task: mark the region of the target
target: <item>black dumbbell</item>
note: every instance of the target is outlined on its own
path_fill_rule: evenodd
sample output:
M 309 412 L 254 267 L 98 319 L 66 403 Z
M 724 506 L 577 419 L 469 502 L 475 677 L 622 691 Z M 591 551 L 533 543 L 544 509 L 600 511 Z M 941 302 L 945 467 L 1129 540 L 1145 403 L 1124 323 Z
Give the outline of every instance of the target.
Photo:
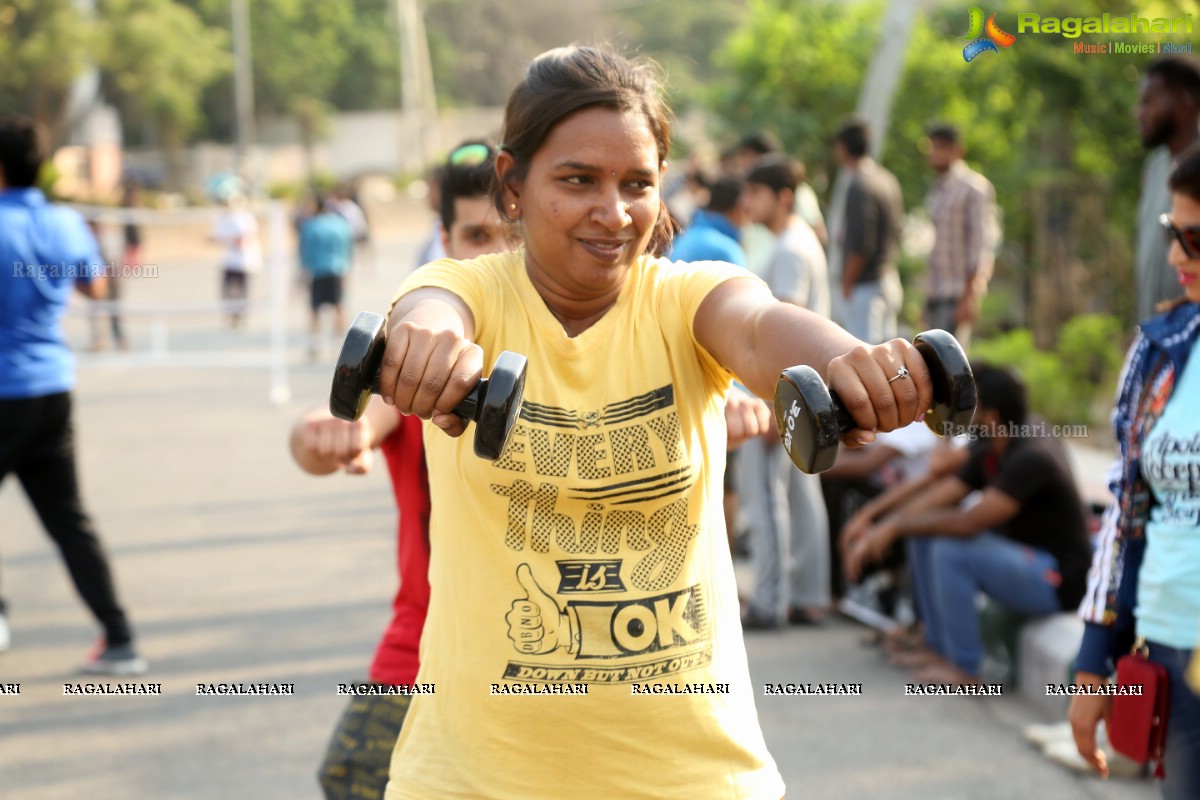
M 491 460 L 499 458 L 510 437 L 521 408 L 528 360 L 524 356 L 505 350 L 499 356 L 489 377 L 481 379 L 453 412 L 466 421 L 475 421 L 474 452 L 480 457 Z M 382 315 L 361 311 L 351 325 L 340 352 L 332 383 L 330 398 L 330 410 L 334 417 L 350 421 L 359 419 L 365 411 L 372 393 L 379 394 L 379 373 L 385 346 L 384 330 L 386 321 Z
M 836 460 L 841 435 L 857 426 L 836 394 L 830 391 L 818 373 L 808 366 L 801 365 L 787 369 L 781 374 L 775 391 L 774 409 L 780 436 L 791 459 L 803 471 L 811 474 L 829 470 Z M 938 436 L 954 436 L 964 432 L 973 419 L 977 398 L 975 381 L 967 357 L 956 339 L 945 330 L 935 329 L 919 334 L 914 340 L 914 345 L 925 361 L 930 373 L 933 392 L 933 408 L 926 410 L 925 423 Z

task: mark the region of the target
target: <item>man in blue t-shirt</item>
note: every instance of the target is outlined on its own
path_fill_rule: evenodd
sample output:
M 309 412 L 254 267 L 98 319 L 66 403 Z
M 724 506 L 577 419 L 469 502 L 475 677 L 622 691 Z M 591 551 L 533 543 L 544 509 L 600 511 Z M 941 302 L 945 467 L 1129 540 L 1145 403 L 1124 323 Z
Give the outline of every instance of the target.
M 710 186 L 709 200 L 704 209 L 694 213 L 690 226 L 675 240 L 669 256 L 672 260 L 685 262 L 708 261 L 723 261 L 742 267 L 747 267 L 746 254 L 740 242 L 740 230 L 746 219 L 739 202 L 744 183 L 739 177 L 721 177 Z
M 15 473 L 47 532 L 58 546 L 77 591 L 104 628 L 104 638 L 95 656 L 82 669 L 91 674 L 130 675 L 145 673 L 147 666 L 134 649 L 132 632 L 117 597 L 106 554 L 81 503 L 76 471 L 70 394 L 75 382 L 74 363 L 60 326 L 72 288 L 92 298 L 104 297 L 103 266 L 95 240 L 81 216 L 74 211 L 49 204 L 35 184 L 45 156 L 44 138 L 30 118 L 0 115 L 0 483 L 9 472 Z M 7 649 L 9 637 L 4 605 L 0 599 L 0 650 Z
M 310 329 L 310 357 L 315 359 L 319 350 L 320 308 L 326 305 L 332 306 L 334 330 L 340 333 L 346 328 L 342 306 L 343 279 L 350 266 L 354 243 L 354 232 L 351 223 L 337 211 L 332 200 L 328 198 L 317 198 L 319 211 L 301 223 L 299 235 L 299 255 L 301 266 L 310 276 L 310 304 L 311 308 Z

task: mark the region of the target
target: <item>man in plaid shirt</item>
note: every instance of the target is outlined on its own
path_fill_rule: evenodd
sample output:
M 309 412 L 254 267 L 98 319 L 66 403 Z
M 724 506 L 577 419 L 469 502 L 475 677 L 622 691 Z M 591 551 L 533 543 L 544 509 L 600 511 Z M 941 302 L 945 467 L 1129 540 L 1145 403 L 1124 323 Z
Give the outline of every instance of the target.
M 964 151 L 958 129 L 948 125 L 938 125 L 929 130 L 929 164 L 939 174 L 926 202 L 936 237 L 929 258 L 925 312 L 927 326 L 950 331 L 966 347 L 992 270 L 993 251 L 995 244 L 995 196 L 992 184 L 983 176 L 967 167 L 962 159 Z

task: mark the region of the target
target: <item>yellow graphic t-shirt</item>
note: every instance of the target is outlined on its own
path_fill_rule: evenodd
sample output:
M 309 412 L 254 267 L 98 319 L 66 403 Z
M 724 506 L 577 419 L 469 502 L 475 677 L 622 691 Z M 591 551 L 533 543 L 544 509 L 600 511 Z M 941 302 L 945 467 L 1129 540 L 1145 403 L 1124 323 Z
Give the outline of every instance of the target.
M 392 761 L 387 800 L 534 799 L 779 800 L 785 788 L 759 728 L 739 619 L 739 607 L 721 507 L 726 435 L 722 407 L 732 377 L 693 339 L 692 321 L 702 301 L 720 282 L 747 274 L 720 263 L 682 264 L 644 257 L 632 270 L 615 306 L 585 333 L 570 339 L 535 291 L 519 251 L 464 262 L 438 261 L 409 276 L 400 293 L 424 286 L 445 287 L 471 308 L 487 374 L 501 351 L 511 350 L 529 357 L 524 404 L 513 438 L 499 460 L 490 463 L 472 453 L 473 426 L 456 440 L 427 424 L 425 440 L 431 488 L 431 602 L 422 640 L 419 682 L 436 690 L 414 698 Z

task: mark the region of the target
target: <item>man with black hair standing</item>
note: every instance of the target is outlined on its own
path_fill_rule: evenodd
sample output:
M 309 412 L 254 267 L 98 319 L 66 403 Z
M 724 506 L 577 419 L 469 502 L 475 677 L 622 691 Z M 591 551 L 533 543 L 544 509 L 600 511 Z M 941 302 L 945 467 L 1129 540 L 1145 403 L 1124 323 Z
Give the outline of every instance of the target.
M 144 673 L 148 666 L 135 650 L 131 629 L 116 594 L 107 556 L 81 501 L 76 469 L 71 392 L 75 382 L 73 359 L 60 327 L 72 288 L 93 299 L 105 298 L 103 265 L 95 240 L 83 219 L 74 211 L 49 204 L 35 183 L 46 156 L 45 138 L 31 118 L 0 115 L 0 415 L 0 417 L 0 482 L 10 472 L 16 475 L 47 532 L 58 547 L 78 592 L 103 628 L 104 636 L 94 656 L 82 669 L 86 673 L 129 676 Z M 0 651 L 8 648 L 8 631 L 0 599 Z
M 931 127 L 928 132 L 929 164 L 938 176 L 926 202 L 935 237 L 928 261 L 925 321 L 927 327 L 950 331 L 966 348 L 991 274 L 995 234 L 995 212 L 994 189 L 988 180 L 968 167 L 963 160 L 964 151 L 959 130 L 952 125 L 940 124 Z
M 833 149 L 836 159 L 852 176 L 846 198 L 840 245 L 843 256 L 841 276 L 841 291 L 846 310 L 844 324 L 851 334 L 867 342 L 878 343 L 897 337 L 898 312 L 902 303 L 902 290 L 897 271 L 903 215 L 901 190 L 895 176 L 869 156 L 870 133 L 866 123 L 859 120 L 850 120 L 841 127 L 835 137 Z
M 742 623 L 748 629 L 772 629 L 787 624 L 811 624 L 817 622 L 830 601 L 828 519 L 819 477 L 796 471 L 773 430 L 744 444 L 739 464 L 738 489 L 750 523 L 754 586 Z M 785 155 L 765 155 L 748 171 L 742 203 L 748 220 L 763 226 L 775 237 L 764 277 L 775 298 L 829 317 L 830 309 L 827 262 L 822 248 L 811 226 L 793 212 L 796 189 L 802 182 L 799 164 Z
M 1141 190 L 1138 207 L 1135 260 L 1136 322 L 1156 316 L 1159 304 L 1179 297 L 1183 292 L 1167 263 L 1167 247 L 1158 220 L 1161 215 L 1170 211 L 1171 201 L 1168 185 L 1168 176 L 1176 165 L 1178 156 L 1193 143 L 1200 140 L 1200 61 L 1191 56 L 1173 55 L 1154 60 L 1146 69 L 1135 114 L 1142 144 L 1149 152 L 1143 168 Z

